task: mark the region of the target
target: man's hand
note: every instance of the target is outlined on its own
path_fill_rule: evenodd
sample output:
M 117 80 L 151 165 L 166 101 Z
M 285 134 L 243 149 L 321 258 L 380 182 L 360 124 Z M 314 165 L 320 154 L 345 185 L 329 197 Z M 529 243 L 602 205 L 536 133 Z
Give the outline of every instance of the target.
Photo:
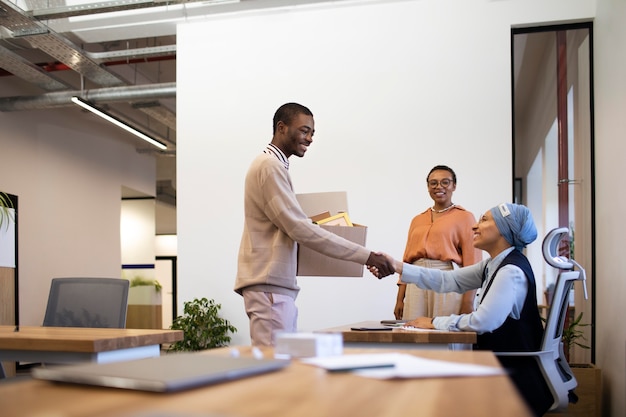
M 366 264 L 371 272 L 380 279 L 396 272 L 393 264 L 393 260 L 390 259 L 380 252 L 371 252 Z

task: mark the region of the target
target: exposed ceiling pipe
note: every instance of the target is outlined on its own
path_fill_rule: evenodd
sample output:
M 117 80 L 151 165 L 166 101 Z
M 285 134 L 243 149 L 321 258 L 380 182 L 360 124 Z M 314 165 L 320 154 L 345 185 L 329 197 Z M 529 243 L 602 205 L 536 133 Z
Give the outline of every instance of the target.
M 117 87 L 112 87 L 88 90 L 54 92 L 43 94 L 36 96 L 21 96 L 0 98 L 0 111 L 4 112 L 45 109 L 60 107 L 72 106 L 71 97 L 78 96 L 86 100 L 96 103 L 117 102 L 171 98 L 176 98 L 176 82 L 167 83 L 144 85 Z
M 120 65 L 141 64 L 145 63 L 167 61 L 171 61 L 176 59 L 176 55 L 174 54 L 168 55 L 128 59 L 113 61 L 104 61 L 111 58 L 102 58 L 102 67 L 108 67 Z M 64 71 L 73 70 L 68 65 L 57 61 L 58 62 L 35 63 L 37 64 L 28 63 L 29 66 L 35 67 L 40 71 L 44 71 L 48 73 L 59 71 Z M 11 72 L 4 69 L 0 68 L 0 77 L 9 76 L 15 76 L 15 73 L 23 74 L 24 70 Z M 0 47 L 0 59 L 4 59 L 4 55 L 10 54 L 10 51 Z M 133 52 L 129 51 L 129 55 Z

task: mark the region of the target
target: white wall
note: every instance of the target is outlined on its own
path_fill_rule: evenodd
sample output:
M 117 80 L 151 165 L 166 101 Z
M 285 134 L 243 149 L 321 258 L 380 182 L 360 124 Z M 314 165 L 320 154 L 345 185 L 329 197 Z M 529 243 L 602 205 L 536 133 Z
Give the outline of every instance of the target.
M 155 238 L 155 248 L 156 256 L 177 256 L 178 249 L 177 248 L 177 235 L 157 235 Z
M 297 192 L 348 190 L 351 216 L 370 227 L 367 246 L 401 255 L 410 218 L 430 203 L 422 186 L 425 173 L 435 163 L 446 163 L 456 168 L 460 181 L 455 200 L 477 214 L 500 201 L 511 199 L 510 122 L 510 28 L 594 19 L 596 217 L 597 339 L 596 361 L 603 371 L 605 390 L 605 416 L 624 416 L 626 328 L 618 322 L 626 284 L 621 263 L 624 193 L 620 193 L 621 167 L 626 163 L 625 120 L 622 109 L 626 108 L 626 58 L 623 47 L 626 41 L 626 4 L 618 0 L 572 0 L 446 1 L 424 0 L 420 1 L 354 3 L 353 7 L 306 7 L 219 17 L 179 27 L 178 80 L 179 145 L 178 150 L 178 218 L 181 300 L 208 295 L 223 304 L 223 312 L 240 330 L 234 342 L 247 342 L 247 323 L 241 298 L 232 292 L 242 220 L 243 177 L 250 161 L 271 138 L 271 118 L 276 107 L 289 100 L 298 101 L 310 107 L 316 116 L 316 139 L 305 159 L 292 161 L 291 171 Z M 379 282 L 367 276 L 361 279 L 301 278 L 300 328 L 312 329 L 358 320 L 391 316 L 395 287 L 391 279 Z
M 127 199 L 122 201 L 121 208 L 120 230 L 121 246 L 121 261 L 123 265 L 129 264 L 130 265 L 153 264 L 155 259 L 155 247 L 156 243 L 155 234 L 155 200 L 142 198 L 140 199 Z
M 626 56 L 624 48 L 626 41 L 626 3 L 620 0 L 598 0 L 594 32 L 594 76 L 595 110 L 596 236 L 596 327 L 597 338 L 596 353 L 597 362 L 603 373 L 605 415 L 620 417 L 626 415 L 626 328 L 622 320 L 624 313 L 624 297 L 626 293 L 626 281 L 624 277 L 624 222 L 623 209 L 626 205 L 626 193 L 622 192 L 623 168 L 626 164 L 626 142 L 624 136 L 626 121 L 624 114 L 626 107 Z
M 271 138 L 271 119 L 277 106 L 294 100 L 310 107 L 316 119 L 315 141 L 304 159 L 292 159 L 290 170 L 297 193 L 348 190 L 351 219 L 369 226 L 367 247 L 401 256 L 410 219 L 431 203 L 424 187 L 425 175 L 434 164 L 445 163 L 455 168 L 460 180 L 454 199 L 478 216 L 484 210 L 511 198 L 510 28 L 515 24 L 574 19 L 591 16 L 589 1 L 554 1 L 549 8 L 542 2 L 427 1 L 354 2 L 353 7 L 292 7 L 278 11 L 231 15 L 178 27 L 178 221 L 181 301 L 207 295 L 222 304 L 224 314 L 240 330 L 233 342 L 246 344 L 249 340 L 242 299 L 232 291 L 236 269 L 236 258 L 242 226 L 243 178 L 250 162 Z M 395 297 L 395 277 L 378 282 L 367 273 L 363 279 L 300 277 L 302 291 L 298 300 L 301 330 L 312 330 L 358 320 L 391 318 Z
M 240 297 L 232 292 L 242 220 L 243 177 L 249 163 L 271 137 L 271 117 L 277 106 L 290 99 L 310 106 L 316 116 L 318 135 L 306 158 L 292 161 L 292 175 L 298 192 L 349 190 L 351 216 L 370 226 L 368 246 L 401 255 L 410 217 L 431 203 L 422 187 L 425 173 L 434 163 L 448 163 L 458 171 L 460 183 L 455 200 L 477 214 L 489 206 L 510 198 L 510 26 L 563 22 L 594 17 L 595 149 L 596 192 L 597 362 L 603 372 L 605 416 L 621 417 L 625 414 L 626 329 L 619 321 L 626 292 L 622 263 L 623 233 L 622 207 L 626 207 L 626 194 L 621 192 L 621 168 L 625 163 L 626 54 L 626 4 L 620 0 L 519 0 L 497 1 L 469 0 L 388 2 L 333 9 L 311 7 L 222 17 L 180 27 L 178 60 L 179 176 L 178 185 L 181 301 L 204 295 L 223 303 L 224 312 L 240 329 L 235 342 L 247 341 L 247 325 Z M 20 196 L 20 284 L 22 324 L 38 325 L 42 321 L 50 277 L 87 274 L 117 276 L 120 264 L 119 207 L 121 184 L 154 196 L 154 159 L 110 138 L 120 135 L 112 129 L 82 122 L 71 110 L 0 113 L 0 189 Z M 361 279 L 301 278 L 301 327 L 314 328 L 373 317 L 390 316 L 395 288 L 390 279 L 380 282 L 367 277 Z M 206 49 L 213 55 L 205 58 L 193 48 Z
M 51 279 L 55 277 L 80 276 L 96 276 L 119 277 L 121 264 L 120 243 L 120 220 L 121 190 L 123 185 L 148 194 L 155 194 L 155 162 L 154 157 L 138 154 L 134 147 L 114 139 L 119 133 L 117 128 L 110 128 L 101 122 L 90 123 L 90 118 L 83 118 L 79 109 L 0 113 L 0 189 L 19 196 L 19 248 L 19 262 L 20 323 L 24 325 L 40 325 L 43 320 Z
M 156 302 L 156 298 L 144 296 L 143 290 L 132 287 L 132 281 L 136 279 L 153 280 L 157 279 L 155 261 L 156 254 L 155 243 L 155 198 L 139 198 L 137 199 L 124 199 L 121 203 L 120 231 L 121 251 L 121 277 L 131 281 L 128 304 L 147 304 Z M 157 294 L 159 300 L 158 304 L 162 304 L 163 292 Z

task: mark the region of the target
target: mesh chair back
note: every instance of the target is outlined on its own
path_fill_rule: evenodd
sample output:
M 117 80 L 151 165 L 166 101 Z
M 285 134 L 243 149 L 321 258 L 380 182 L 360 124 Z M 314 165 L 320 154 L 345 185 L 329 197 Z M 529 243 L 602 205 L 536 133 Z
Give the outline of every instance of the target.
M 125 328 L 128 298 L 129 281 L 125 279 L 107 278 L 54 278 L 52 281 L 43 325 L 51 327 L 82 327 L 105 328 Z
M 581 281 L 585 297 L 587 299 L 585 270 L 573 260 L 559 254 L 559 246 L 562 239 L 569 236 L 569 230 L 565 228 L 552 229 L 546 236 L 542 246 L 544 258 L 548 264 L 560 270 L 555 287 L 554 294 L 548 315 L 541 350 L 550 353 L 550 359 L 542 358 L 542 369 L 555 399 L 552 408 L 562 408 L 568 405 L 569 392 L 576 388 L 577 382 L 573 373 L 567 362 L 564 352 L 564 348 L 562 339 L 566 317 L 569 312 L 569 296 L 575 281 Z
M 565 320 L 569 310 L 569 296 L 575 280 L 580 280 L 580 275 L 578 271 L 560 272 L 555 289 L 554 294 L 546 322 L 544 340 L 542 350 L 552 350 L 552 346 L 556 347 L 562 344 L 561 340 L 563 335 Z

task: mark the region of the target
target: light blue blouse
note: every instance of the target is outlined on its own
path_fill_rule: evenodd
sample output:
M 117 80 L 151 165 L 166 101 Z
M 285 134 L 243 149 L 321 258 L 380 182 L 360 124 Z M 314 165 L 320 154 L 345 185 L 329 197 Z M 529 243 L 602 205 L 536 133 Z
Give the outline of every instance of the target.
M 528 283 L 524 273 L 520 268 L 514 265 L 507 265 L 500 269 L 494 278 L 493 274 L 506 256 L 515 248 L 511 247 L 492 258 L 484 260 L 476 264 L 454 270 L 445 271 L 420 267 L 415 265 L 404 263 L 401 281 L 408 284 L 412 283 L 423 289 L 429 289 L 440 293 L 447 292 L 463 293 L 469 290 L 478 289 L 475 304 L 475 311 L 469 314 L 434 317 L 433 324 L 436 329 L 452 331 L 473 331 L 479 333 L 490 332 L 500 327 L 509 316 L 518 320 L 524 303 L 528 289 Z M 483 299 L 483 294 L 488 284 L 493 280 L 487 296 Z M 488 278 L 483 283 L 483 273 L 486 266 Z

